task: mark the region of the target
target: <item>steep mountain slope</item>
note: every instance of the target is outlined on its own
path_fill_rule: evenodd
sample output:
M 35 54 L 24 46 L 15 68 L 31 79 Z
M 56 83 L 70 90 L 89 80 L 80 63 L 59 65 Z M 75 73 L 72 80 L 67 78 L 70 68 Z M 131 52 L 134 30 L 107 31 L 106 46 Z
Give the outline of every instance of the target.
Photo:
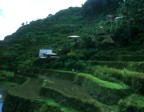
M 122 2 L 121 0 L 118 2 L 114 1 L 108 2 L 110 1 L 104 0 L 99 0 L 96 2 L 92 0 L 88 0 L 81 8 L 76 7 L 74 8 L 70 7 L 69 9 L 59 11 L 59 12 L 54 15 L 49 15 L 47 18 L 35 21 L 33 21 L 29 24 L 23 24 L 16 32 L 9 36 L 5 37 L 4 41 L 5 45 L 4 45 L 3 49 L 1 49 L 2 54 L 1 59 L 5 58 L 4 62 L 3 63 L 4 68 L 8 68 L 6 66 L 11 66 L 12 69 L 17 68 L 18 70 L 19 63 L 23 63 L 24 60 L 32 63 L 34 62 L 30 60 L 35 60 L 35 59 L 38 55 L 38 50 L 42 48 L 48 48 L 53 49 L 57 52 L 60 49 L 67 53 L 71 51 L 71 49 L 75 49 L 75 45 L 76 47 L 78 43 L 79 44 L 78 48 L 83 49 L 84 53 L 79 53 L 81 54 L 83 58 L 87 60 L 87 56 L 85 57 L 84 55 L 87 51 L 87 49 L 93 49 L 102 42 L 98 42 L 104 39 L 97 38 L 100 36 L 96 35 L 94 35 L 98 32 L 99 28 L 99 24 L 100 22 L 104 23 L 105 21 L 105 15 L 108 13 L 115 13 L 116 8 L 119 6 L 119 2 Z M 69 45 L 68 38 L 66 37 L 70 35 L 78 35 L 80 36 L 82 40 L 77 43 L 73 43 L 73 45 Z M 108 11 L 103 11 L 106 7 Z M 110 3 L 112 7 L 108 7 Z M 97 9 L 102 10 L 100 11 L 96 11 Z M 89 51 L 93 53 L 93 50 Z M 11 57 L 8 60 L 7 57 Z M 5 67 L 4 63 L 7 63 Z M 77 53 L 80 50 L 78 49 Z M 89 35 L 93 35 L 92 37 Z

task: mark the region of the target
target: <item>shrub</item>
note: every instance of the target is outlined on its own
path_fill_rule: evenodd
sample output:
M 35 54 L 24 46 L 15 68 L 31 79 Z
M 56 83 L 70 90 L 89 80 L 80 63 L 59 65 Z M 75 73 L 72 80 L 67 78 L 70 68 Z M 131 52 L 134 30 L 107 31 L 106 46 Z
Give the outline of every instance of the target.
M 75 97 L 70 96 L 63 93 L 62 91 L 50 88 L 48 88 L 42 87 L 41 90 L 40 94 L 43 96 L 45 96 L 45 97 L 53 99 L 57 101 L 61 104 L 64 104 L 62 105 L 68 106 L 80 111 L 91 112 L 99 112 L 100 110 L 99 104 L 95 105 L 97 104 L 93 104 L 95 103 L 91 101 L 87 101 L 79 99 Z
M 10 79 L 14 77 L 14 73 L 13 72 L 5 71 L 0 71 L 0 80 L 6 80 Z
M 81 70 L 85 68 L 86 66 L 86 65 L 85 61 L 81 60 L 77 61 L 74 67 L 76 70 Z
M 75 64 L 77 61 L 74 59 L 69 59 L 65 61 L 65 68 L 70 68 L 70 69 L 74 68 Z
M 136 94 L 132 94 L 132 95 L 128 97 L 125 99 L 119 101 L 119 112 L 143 112 L 144 108 L 144 97 L 140 95 Z

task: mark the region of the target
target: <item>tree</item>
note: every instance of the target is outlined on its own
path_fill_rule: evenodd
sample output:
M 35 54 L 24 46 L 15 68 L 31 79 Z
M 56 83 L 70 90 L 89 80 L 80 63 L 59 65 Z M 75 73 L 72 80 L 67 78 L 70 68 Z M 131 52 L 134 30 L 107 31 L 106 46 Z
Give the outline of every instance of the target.
M 144 38 L 143 39 L 144 33 L 144 25 L 143 27 L 144 19 L 143 15 L 144 9 L 143 10 L 144 5 L 143 0 L 135 1 L 137 0 L 127 0 L 122 7 L 121 6 L 120 13 L 126 18 L 123 21 L 122 25 L 117 29 L 114 35 L 114 37 L 115 41 L 116 41 L 120 44 L 125 46 L 130 45 L 139 45 L 143 44 Z
M 121 4 L 125 1 L 121 0 L 87 0 L 83 6 L 82 7 L 84 12 L 84 16 L 88 17 L 92 17 L 96 15 L 98 15 L 104 13 L 104 14 L 111 13 L 109 14 L 115 13 L 117 8 L 119 8 L 120 4 Z

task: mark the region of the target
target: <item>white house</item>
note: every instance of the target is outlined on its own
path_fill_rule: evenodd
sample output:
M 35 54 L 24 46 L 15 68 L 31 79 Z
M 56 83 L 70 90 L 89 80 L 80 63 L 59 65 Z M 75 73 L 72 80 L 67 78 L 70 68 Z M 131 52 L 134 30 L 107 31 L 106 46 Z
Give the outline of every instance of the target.
M 76 39 L 80 37 L 81 36 L 74 35 L 68 36 L 69 39 Z
M 56 53 L 52 53 L 54 52 L 50 49 L 40 49 L 39 52 L 39 58 L 56 58 L 57 56 L 57 54 Z

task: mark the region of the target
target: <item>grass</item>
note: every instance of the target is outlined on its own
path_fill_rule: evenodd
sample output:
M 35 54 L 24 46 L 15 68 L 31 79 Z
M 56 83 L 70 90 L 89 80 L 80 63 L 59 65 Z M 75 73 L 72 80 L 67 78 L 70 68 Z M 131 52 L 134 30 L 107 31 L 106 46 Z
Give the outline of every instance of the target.
M 0 95 L 1 93 L 5 93 L 5 91 L 6 91 L 16 86 L 17 86 L 17 84 L 13 82 L 4 81 L 0 81 Z
M 91 99 L 98 100 L 104 103 L 109 104 L 114 104 L 120 100 L 120 98 L 126 97 L 128 93 L 126 93 L 130 90 L 129 86 L 128 86 L 123 83 L 116 83 L 103 80 L 100 79 L 96 77 L 91 75 L 91 74 L 82 73 L 70 72 L 66 71 L 66 72 L 58 70 L 54 71 L 53 69 L 52 77 L 51 76 L 47 77 L 47 84 L 43 87 L 50 88 L 54 89 L 59 90 L 68 95 L 73 96 L 79 99 Z M 46 72 L 49 74 L 51 74 L 51 72 Z M 72 75 L 73 77 L 70 76 Z M 64 78 L 67 77 L 69 78 Z M 103 100 L 106 99 L 108 100 Z M 71 79 L 72 77 L 72 81 Z M 101 93 L 101 97 L 100 95 Z
M 94 58 L 100 61 L 122 61 L 129 62 L 130 61 L 135 62 L 139 62 L 144 61 L 144 55 L 116 55 L 106 54 L 108 55 L 104 54 L 106 55 L 102 54 L 104 55 L 98 55 Z
M 55 78 L 56 77 L 47 77 L 47 82 L 45 86 L 49 88 L 49 87 L 57 90 L 63 93 L 67 96 L 68 94 L 68 96 L 83 100 L 88 101 L 89 101 L 92 99 L 95 101 L 94 104 L 95 105 L 97 101 L 98 100 L 94 99 L 93 98 L 85 88 L 83 85 L 77 85 L 74 81 Z M 10 90 L 9 89 L 9 93 L 18 97 L 23 98 L 30 100 L 33 99 L 38 98 L 42 99 L 43 97 L 42 97 L 39 95 L 40 89 L 43 84 L 41 83 L 43 82 L 38 79 L 28 78 L 27 77 L 27 81 L 23 84 L 16 87 Z M 99 79 L 95 77 L 90 74 L 82 73 L 78 73 L 69 71 L 65 71 L 57 70 L 53 72 L 59 72 L 64 73 L 63 75 L 67 77 L 67 76 L 72 74 L 73 76 L 80 78 L 85 78 L 92 81 L 92 82 L 97 84 L 105 88 L 111 89 L 114 90 L 128 89 L 128 86 L 127 86 L 123 84 L 113 83 Z M 47 100 L 47 104 L 41 104 L 44 105 L 49 105 L 51 109 L 55 108 L 56 108 L 62 112 L 78 112 L 70 106 L 67 107 L 67 105 L 63 106 L 63 104 L 59 104 L 57 100 L 55 101 L 54 101 L 55 99 L 51 100 Z M 110 109 L 110 107 L 105 105 L 101 103 L 99 103 L 97 104 L 101 106 L 100 107 L 104 106 L 105 109 L 104 110 Z M 44 109 L 45 111 L 46 107 L 42 107 L 41 109 L 45 108 Z M 46 99 L 46 97 L 44 97 L 44 99 Z M 60 73 L 59 75 L 61 75 Z M 74 73 L 75 75 L 73 75 Z M 57 109 L 53 109 L 55 110 Z M 78 80 L 79 82 L 79 79 Z M 57 97 L 57 94 L 56 95 Z
M 91 75 L 91 74 L 82 73 L 78 73 L 69 71 L 53 70 L 51 71 L 62 73 L 66 73 L 70 75 L 72 75 L 70 73 L 76 74 L 75 75 L 75 77 L 78 76 L 89 79 L 94 82 L 100 85 L 101 86 L 114 89 L 128 89 L 128 86 L 122 83 L 122 84 L 110 82 L 102 80 L 96 77 Z
M 132 94 L 132 95 L 128 97 L 124 100 L 122 101 L 124 102 L 126 106 L 132 106 L 140 108 L 144 108 L 144 97 L 140 95 L 134 94 Z
M 105 80 L 111 80 L 113 77 L 113 81 L 115 82 L 124 83 L 128 85 L 132 91 L 130 92 L 138 93 L 143 95 L 144 93 L 144 73 L 137 72 L 126 70 L 128 69 L 124 69 L 122 70 L 113 68 L 109 68 L 105 66 L 104 67 L 100 66 L 95 66 L 91 69 L 93 69 L 94 75 L 99 77 Z
M 97 61 L 93 63 L 97 64 L 95 65 L 105 66 L 112 67 L 110 68 L 123 69 L 125 68 L 132 71 L 143 72 L 144 72 L 143 68 L 144 66 L 144 62 L 133 62 L 119 61 Z
M 62 70 L 57 70 L 49 69 L 50 71 L 57 72 L 71 74 L 69 73 L 74 73 L 76 72 Z
M 94 67 L 93 68 L 94 72 L 95 70 L 95 74 L 106 74 L 113 75 L 117 76 L 115 75 L 125 77 L 133 78 L 137 77 L 135 78 L 140 78 L 144 79 L 144 73 L 137 72 L 131 71 L 130 71 L 126 69 L 121 70 L 113 68 L 109 68 L 105 66 L 104 67 L 100 66 L 96 66 Z
M 114 83 L 102 80 L 93 76 L 89 74 L 82 73 L 78 73 L 78 75 L 83 76 L 95 82 L 96 83 L 97 83 L 102 86 L 105 87 L 113 89 L 128 89 L 128 86 L 124 84 L 122 84 Z
M 39 92 L 41 85 L 41 84 L 40 80 L 36 79 L 28 78 L 28 79 L 25 83 L 14 88 L 9 91 L 10 93 L 15 95 L 18 96 L 30 99 L 33 99 L 39 96 Z
M 71 108 L 66 107 L 61 105 L 57 102 L 53 100 L 49 99 L 50 100 L 47 100 L 48 105 L 59 107 L 62 112 L 79 112 Z
M 66 106 L 71 107 L 77 110 L 83 110 L 88 109 L 84 112 L 88 112 L 90 111 L 94 112 L 93 110 L 95 110 L 95 112 L 98 112 L 96 111 L 101 112 L 106 112 L 106 110 L 114 110 L 109 106 L 104 104 L 97 101 L 98 100 L 91 99 L 87 100 L 89 99 L 82 99 L 75 97 L 77 96 L 72 96 L 63 92 L 64 91 L 59 90 L 55 88 L 47 87 L 43 87 L 41 90 L 41 95 L 44 99 L 46 98 L 55 100 L 61 104 Z
M 0 81 L 0 88 L 10 87 L 13 86 L 17 86 L 17 84 L 13 82 L 4 81 Z
M 35 102 L 39 102 L 40 106 L 39 109 L 35 109 L 37 110 L 33 112 L 78 112 L 78 111 L 72 108 L 62 105 L 56 101 L 51 99 L 43 99 L 39 98 L 41 99 L 36 99 Z
M 120 92 L 124 90 L 128 90 L 129 88 L 127 85 L 119 83 L 115 83 L 102 80 L 90 74 L 73 72 L 69 71 L 53 70 L 52 69 L 53 73 L 56 73 L 56 78 L 55 76 L 54 78 L 55 74 L 51 76 L 53 76 L 53 77 L 49 77 L 43 76 L 47 78 L 47 81 L 45 87 L 51 88 L 55 90 L 55 89 L 71 97 L 73 97 L 79 99 L 83 99 L 88 101 L 92 99 L 96 101 L 96 99 L 92 98 L 94 97 L 89 94 L 90 90 L 86 90 L 88 89 L 84 87 L 86 86 L 90 86 L 91 87 L 90 85 L 87 85 L 87 83 L 85 83 L 85 81 L 89 81 L 93 83 L 96 86 L 93 88 L 91 89 L 96 89 L 95 87 L 98 86 L 98 88 L 103 88 L 105 91 L 107 87 L 108 90 L 110 90 L 108 93 L 108 95 L 110 91 L 113 92 L 110 94 L 114 94 L 118 95 L 117 92 Z M 34 99 L 42 96 L 39 95 L 40 91 L 42 84 L 43 86 L 42 81 L 38 80 L 40 79 L 27 78 L 27 80 L 25 83 L 14 88 L 9 91 L 12 94 L 22 98 L 30 99 Z M 49 104 L 57 107 L 61 107 L 61 111 L 64 112 L 74 112 L 67 109 L 70 109 L 68 108 L 62 107 L 57 104 L 54 102 L 50 101 Z M 76 78 L 78 80 L 76 81 L 81 81 L 81 77 L 82 79 L 82 83 L 84 83 L 86 84 L 78 85 L 75 81 Z M 60 79 L 64 77 L 69 77 L 69 75 L 73 75 L 72 76 L 74 80 L 68 79 L 69 78 Z M 59 77 L 58 75 L 63 75 Z M 97 91 L 99 95 L 99 90 Z M 104 93 L 107 97 L 106 93 Z M 59 94 L 58 92 L 56 95 Z M 84 80 L 87 79 L 89 80 Z
M 126 98 L 127 99 L 120 100 L 119 105 L 119 111 L 122 112 L 143 112 L 144 110 L 144 96 L 136 94 L 132 94 L 132 95 Z
M 13 72 L 5 71 L 0 71 L 0 79 L 3 80 L 9 78 L 13 78 L 14 77 L 14 73 Z
M 91 97 L 87 91 L 81 86 L 75 84 L 71 81 L 65 80 L 60 79 L 48 78 L 47 85 L 46 83 L 45 87 L 50 87 L 63 91 L 63 92 L 72 96 L 73 96 L 84 99 L 91 99 Z

